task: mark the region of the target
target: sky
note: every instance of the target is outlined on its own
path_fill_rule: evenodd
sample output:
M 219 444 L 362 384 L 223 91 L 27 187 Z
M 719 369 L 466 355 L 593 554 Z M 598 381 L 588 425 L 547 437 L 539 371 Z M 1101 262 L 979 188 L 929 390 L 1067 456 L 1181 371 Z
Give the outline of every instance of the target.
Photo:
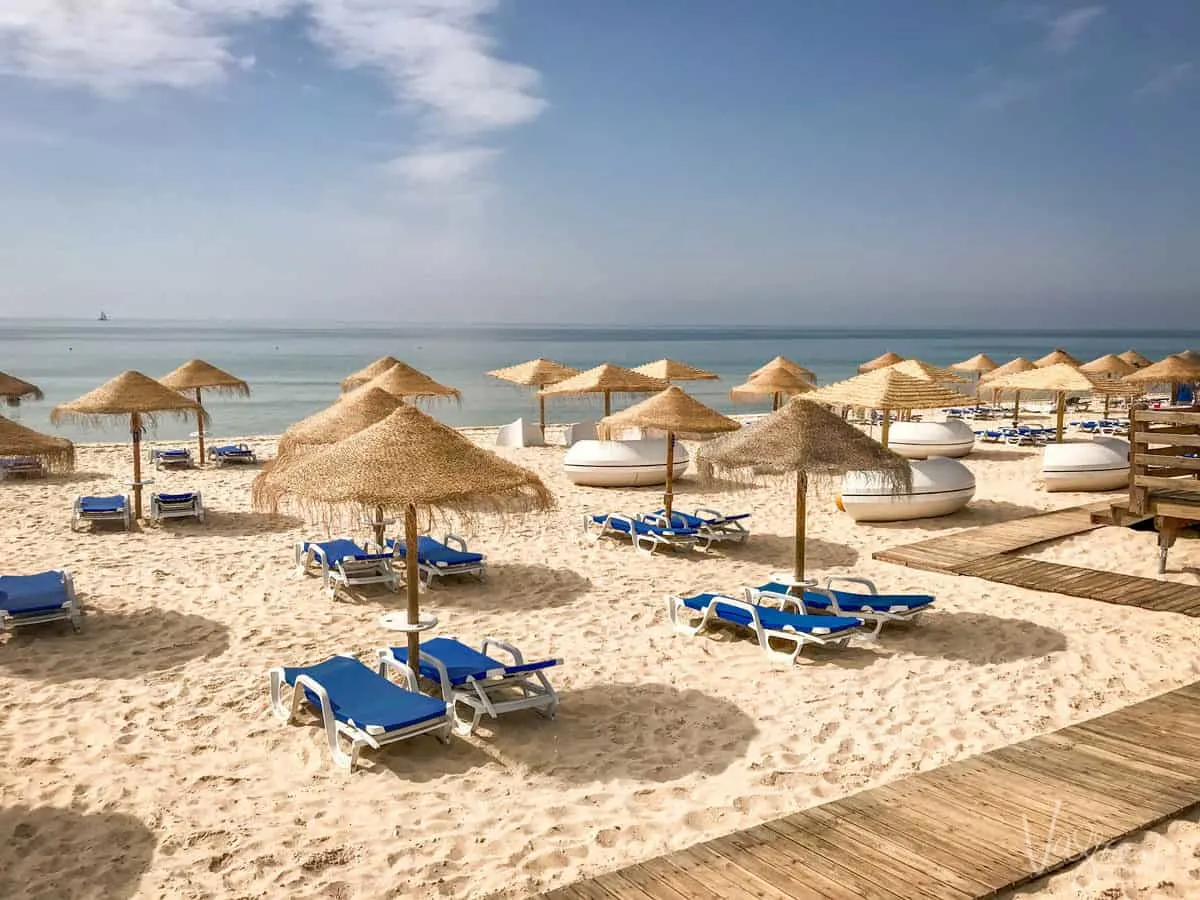
M 1112 0 L 1108 3 L 913 0 L 328 0 L 4 0 L 0 5 L 0 316 L 223 318 L 544 323 L 1027 326 L 1195 327 L 1200 289 L 1200 1 Z

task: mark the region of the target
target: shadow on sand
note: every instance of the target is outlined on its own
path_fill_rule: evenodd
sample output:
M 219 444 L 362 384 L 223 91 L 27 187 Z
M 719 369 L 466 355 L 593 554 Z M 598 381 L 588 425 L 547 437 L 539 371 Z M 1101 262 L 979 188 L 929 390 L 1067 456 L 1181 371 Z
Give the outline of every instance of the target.
M 304 525 L 304 521 L 297 517 L 284 514 L 271 514 L 248 511 L 217 511 L 205 509 L 205 523 L 199 523 L 194 520 L 168 520 L 159 526 L 165 530 L 171 530 L 177 527 L 181 530 L 209 529 L 221 531 L 221 536 L 240 537 L 278 533 L 296 529 Z
M 431 589 L 423 583 L 420 590 L 421 606 L 453 607 L 465 610 L 526 610 L 551 609 L 571 604 L 594 587 L 592 582 L 574 570 L 534 564 L 503 563 L 488 567 L 484 581 L 468 575 L 439 578 Z M 406 608 L 406 587 L 402 583 L 396 593 L 380 585 L 340 589 L 336 596 L 337 601 L 377 607 L 382 612 Z
M 793 537 L 760 532 L 755 532 L 748 541 L 742 544 L 731 543 L 715 544 L 713 550 L 734 559 L 760 564 L 773 570 L 790 569 L 793 562 L 795 543 Z M 851 567 L 859 560 L 859 553 L 855 548 L 818 538 L 809 534 L 805 543 L 805 566 L 813 569 L 824 568 Z
M 142 821 L 123 813 L 82 813 L 63 808 L 16 805 L 0 809 L 0 897 L 13 898 L 25 896 L 119 900 L 136 895 L 142 877 L 152 862 L 156 844 L 155 835 Z
M 908 520 L 904 521 L 859 523 L 858 527 L 886 531 L 918 529 L 925 531 L 938 531 L 976 527 L 1015 520 L 1052 511 L 1046 509 L 994 500 L 973 501 L 965 508 L 950 515 L 933 518 Z
M 89 678 L 110 679 L 136 678 L 144 674 L 166 670 L 196 659 L 214 658 L 224 653 L 230 644 L 226 625 L 202 616 L 155 609 L 126 613 L 108 613 L 85 606 L 85 615 L 81 634 L 74 634 L 69 624 L 58 622 L 23 627 L 12 635 L 0 656 L 0 669 L 15 677 L 57 683 Z M 107 660 L 103 666 L 95 661 L 100 658 Z
M 932 658 L 965 661 L 975 665 L 992 665 L 1044 657 L 1066 650 L 1068 641 L 1060 630 L 1024 620 L 987 614 L 938 610 L 934 607 L 911 626 L 885 626 L 879 640 L 881 648 Z

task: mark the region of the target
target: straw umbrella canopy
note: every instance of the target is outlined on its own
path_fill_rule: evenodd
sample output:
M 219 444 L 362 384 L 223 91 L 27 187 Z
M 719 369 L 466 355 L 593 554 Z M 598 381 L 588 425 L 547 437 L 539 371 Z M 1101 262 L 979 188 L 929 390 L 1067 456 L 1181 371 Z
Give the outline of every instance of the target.
M 940 383 L 966 383 L 968 380 L 950 369 L 936 366 L 918 359 L 906 359 L 885 368 L 887 368 L 928 381 Z
M 459 402 L 462 394 L 456 389 L 443 385 L 421 372 L 400 362 L 366 382 L 351 390 L 360 391 L 370 387 L 377 388 L 402 399 L 418 402 L 448 399 Z
M 604 416 L 611 415 L 611 394 L 631 394 L 654 393 L 664 390 L 670 385 L 667 381 L 645 375 L 640 372 L 609 363 L 604 363 L 598 366 L 545 388 L 538 393 L 542 396 L 599 393 L 604 395 Z
M 39 400 L 44 399 L 44 395 L 40 388 L 33 384 L 0 371 L 0 398 L 4 399 L 6 405 L 14 407 L 19 406 L 21 400 L 25 399 L 32 400 Z
M 613 431 L 626 427 L 644 427 L 667 431 L 666 468 L 666 481 L 664 495 L 664 513 L 670 523 L 673 505 L 673 489 L 674 451 L 677 435 L 704 436 L 735 431 L 741 427 L 740 423 L 723 415 L 698 401 L 676 386 L 671 386 L 664 391 L 604 419 L 600 423 L 602 436 L 609 437 Z
M 773 359 L 763 366 L 751 373 L 748 377 L 752 379 L 759 375 L 777 368 L 784 368 L 815 385 L 816 377 L 812 371 L 778 354 Z
M 380 358 L 359 370 L 346 377 L 340 384 L 342 391 L 349 391 L 386 372 L 394 366 L 400 366 L 404 369 L 413 372 L 419 371 L 392 356 L 388 355 Z
M 539 390 L 579 374 L 579 370 L 548 359 L 537 358 L 517 365 L 487 372 L 489 376 L 527 387 L 534 387 Z M 545 427 L 545 397 L 539 394 L 539 423 L 544 439 Z
M 142 514 L 142 489 L 140 448 L 143 425 L 152 425 L 157 414 L 166 413 L 186 418 L 194 415 L 207 422 L 208 416 L 200 404 L 140 372 L 129 370 L 115 377 L 99 387 L 69 403 L 58 405 L 51 412 L 51 421 L 56 424 L 66 421 L 75 421 L 87 425 L 97 425 L 109 416 L 129 416 L 133 450 L 133 483 L 135 506 L 135 516 L 140 519 Z
M 173 390 L 183 393 L 192 392 L 197 405 L 202 405 L 202 390 L 208 390 L 222 395 L 246 398 L 250 396 L 250 388 L 245 381 L 202 360 L 192 359 L 158 381 Z M 204 466 L 205 458 L 204 429 L 203 417 L 197 416 L 199 464 Z
M 1188 349 L 1173 355 L 1187 363 L 1200 365 L 1200 353 L 1194 350 Z
M 888 351 L 875 358 L 860 365 L 858 368 L 859 373 L 865 373 L 896 364 L 903 361 L 905 358 L 891 351 Z
M 1100 386 L 1106 381 L 1115 381 L 1135 371 L 1137 367 L 1114 354 L 1106 354 L 1080 366 L 1079 370 L 1091 376 Z M 1109 414 L 1112 391 L 1101 390 L 1104 397 L 1104 409 L 1103 413 L 1106 418 Z
M 372 386 L 367 386 L 343 396 L 328 407 L 290 426 L 279 439 L 277 455 L 282 456 L 305 452 L 338 442 L 385 418 L 404 403 L 400 398 Z
M 911 489 L 911 468 L 906 460 L 885 448 L 833 413 L 805 397 L 795 397 L 779 410 L 752 426 L 716 439 L 700 450 L 700 470 L 750 478 L 759 475 L 796 474 L 795 530 L 793 577 L 795 582 L 803 582 L 805 569 L 806 498 L 809 479 L 839 477 L 852 470 L 879 471 L 893 493 Z
M 478 513 L 508 513 L 551 508 L 554 498 L 536 474 L 477 446 L 462 435 L 408 404 L 402 404 L 385 418 L 339 442 L 307 454 L 290 457 L 255 478 L 251 493 L 254 508 L 275 514 L 284 505 L 319 514 L 325 519 L 374 513 L 379 538 L 384 514 L 401 515 L 405 521 L 408 657 L 415 672 L 419 657 L 418 515 L 427 521 L 450 512 L 467 519 Z
M 824 387 L 815 392 L 811 399 L 823 403 L 879 410 L 883 413 L 880 443 L 887 447 L 891 413 L 895 411 L 907 411 L 919 409 L 936 409 L 963 405 L 970 399 L 933 381 L 906 374 L 893 367 L 887 367 L 868 372 Z
M 655 378 L 669 382 L 709 380 L 716 380 L 720 377 L 715 373 L 678 361 L 664 358 L 634 368 L 633 371 Z
M 1101 390 L 1096 381 L 1073 365 L 1060 363 L 1025 372 L 989 378 L 987 382 L 988 387 L 998 390 L 1013 390 L 1033 392 L 1054 393 L 1057 399 L 1056 442 L 1062 442 L 1064 427 L 1066 396 L 1068 392 L 1090 392 Z
M 948 368 L 956 372 L 971 374 L 981 376 L 998 368 L 998 364 L 985 353 L 980 353 L 965 360 L 951 364 Z
M 70 471 L 74 469 L 75 449 L 71 441 L 61 437 L 45 435 L 0 415 L 0 457 L 34 457 L 40 460 L 46 468 L 55 471 Z
M 1074 367 L 1080 366 L 1082 362 L 1061 348 L 1056 348 L 1047 354 L 1034 362 L 1035 367 L 1039 368 L 1043 368 L 1055 365 L 1064 364 Z
M 1024 357 L 1019 356 L 987 373 L 981 374 L 977 391 L 984 387 L 990 387 L 991 380 L 1013 374 L 1018 374 L 1034 370 L 1037 368 L 1033 362 Z M 1015 428 L 1019 422 L 1020 400 L 1020 391 L 1016 390 L 1014 394 L 1014 403 L 1013 424 Z
M 1152 361 L 1144 355 L 1133 349 L 1130 349 L 1118 355 L 1121 359 L 1131 364 L 1136 368 L 1142 368 L 1151 365 Z
M 1174 355 L 1124 376 L 1123 381 L 1129 384 L 1139 385 L 1168 384 L 1172 387 L 1172 400 L 1179 385 L 1200 382 L 1200 362 L 1190 362 L 1180 355 Z
M 779 356 L 752 374 L 745 383 L 730 390 L 730 398 L 735 402 L 757 402 L 762 396 L 770 396 L 772 400 L 772 410 L 779 410 L 784 398 L 813 391 L 815 387 L 808 378 L 798 372 L 799 367 Z

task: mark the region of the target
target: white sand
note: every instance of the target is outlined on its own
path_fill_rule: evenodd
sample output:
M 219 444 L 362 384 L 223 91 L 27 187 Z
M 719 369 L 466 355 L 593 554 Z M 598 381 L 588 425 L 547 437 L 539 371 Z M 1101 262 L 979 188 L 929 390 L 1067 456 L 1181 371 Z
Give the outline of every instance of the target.
M 520 896 L 670 850 L 1112 710 L 1200 678 L 1198 621 L 873 562 L 872 551 L 948 531 L 1097 499 L 1097 495 L 1046 494 L 1035 487 L 1036 451 L 986 447 L 966 461 L 980 482 L 976 500 L 964 515 L 910 524 L 859 526 L 833 508 L 829 492 L 812 498 L 809 525 L 810 572 L 866 574 L 888 591 L 931 590 L 939 605 L 915 630 L 888 632 L 877 646 L 811 655 L 791 671 L 773 666 L 748 641 L 679 637 L 668 625 L 663 597 L 669 591 L 734 590 L 790 563 L 793 492 L 791 481 L 726 495 L 705 492 L 690 478 L 679 484 L 678 506 L 712 505 L 752 511 L 754 536 L 745 549 L 648 559 L 622 544 L 580 542 L 583 512 L 654 508 L 659 491 L 572 488 L 561 473 L 562 448 L 504 452 L 540 472 L 560 500 L 556 512 L 481 528 L 469 541 L 490 556 L 489 580 L 449 584 L 422 595 L 447 632 L 473 641 L 490 634 L 568 661 L 554 678 L 563 698 L 557 721 L 519 713 L 447 748 L 426 736 L 373 755 L 351 776 L 332 768 L 321 733 L 310 724 L 286 726 L 268 714 L 266 669 L 271 665 L 312 663 L 343 650 L 366 659 L 396 636 L 378 627 L 378 614 L 400 603 L 397 595 L 375 591 L 356 601 L 329 602 L 314 578 L 292 579 L 291 545 L 319 530 L 249 512 L 248 487 L 254 468 L 155 473 L 162 490 L 201 488 L 211 514 L 207 524 L 73 535 L 68 527 L 71 497 L 121 491 L 129 476 L 129 447 L 84 447 L 74 478 L 0 484 L 0 525 L 8 573 L 67 566 L 89 611 L 82 636 L 54 624 L 0 639 L 0 793 L 0 897 L 445 897 Z M 1136 882 L 1147 896 L 1188 896 L 1183 885 L 1196 878 L 1197 826 L 1193 818 L 1139 839 L 1143 860 L 1095 867 L 1083 896 L 1101 897 L 1103 889 Z M 1153 574 L 1153 536 L 1106 529 L 1062 542 L 1041 555 L 1099 568 Z M 1196 584 L 1200 546 L 1182 541 L 1173 552 L 1171 579 Z M 1033 891 L 1072 897 L 1081 876 L 1067 872 Z

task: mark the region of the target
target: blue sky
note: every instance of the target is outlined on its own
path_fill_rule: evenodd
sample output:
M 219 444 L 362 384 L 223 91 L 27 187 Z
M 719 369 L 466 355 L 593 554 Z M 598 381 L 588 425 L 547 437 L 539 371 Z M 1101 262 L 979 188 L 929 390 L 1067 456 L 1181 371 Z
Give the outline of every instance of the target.
M 229 0 L 4 0 L 0 14 L 0 315 L 93 315 L 102 307 L 115 317 L 295 317 L 538 322 L 902 324 L 1167 327 L 1193 323 L 1200 304 L 1200 4 L 1192 0 L 1125 0 L 1105 4 L 920 0 Z

